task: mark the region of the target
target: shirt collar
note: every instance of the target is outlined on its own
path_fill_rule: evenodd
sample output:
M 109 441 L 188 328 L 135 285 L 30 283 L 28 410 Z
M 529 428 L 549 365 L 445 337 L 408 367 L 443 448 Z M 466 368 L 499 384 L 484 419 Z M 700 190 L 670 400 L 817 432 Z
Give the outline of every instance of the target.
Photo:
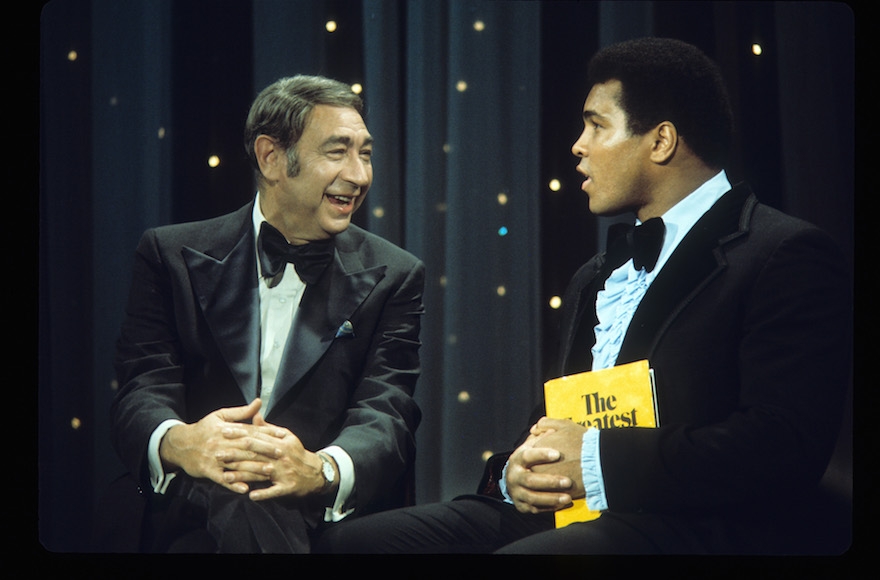
M 660 271 L 677 246 L 695 224 L 723 195 L 731 189 L 731 185 L 724 170 L 722 170 L 668 210 L 661 216 L 667 229 L 664 243 L 655 268 L 651 273 L 655 275 Z

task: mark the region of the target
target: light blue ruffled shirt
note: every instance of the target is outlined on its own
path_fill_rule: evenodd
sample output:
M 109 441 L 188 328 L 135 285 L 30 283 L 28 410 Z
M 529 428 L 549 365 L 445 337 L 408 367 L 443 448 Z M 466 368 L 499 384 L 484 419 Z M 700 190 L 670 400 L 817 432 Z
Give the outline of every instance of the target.
M 731 187 L 725 172 L 721 171 L 667 211 L 662 217 L 666 228 L 664 242 L 655 267 L 649 274 L 643 269 L 636 271 L 632 259 L 615 270 L 608 278 L 603 289 L 597 295 L 596 308 L 598 323 L 595 328 L 596 343 L 591 350 L 593 357 L 592 371 L 614 366 L 627 330 L 637 308 L 648 289 L 678 245 L 694 225 Z M 601 466 L 599 448 L 600 430 L 591 427 L 583 436 L 581 464 L 587 504 L 591 510 L 604 510 L 608 508 Z

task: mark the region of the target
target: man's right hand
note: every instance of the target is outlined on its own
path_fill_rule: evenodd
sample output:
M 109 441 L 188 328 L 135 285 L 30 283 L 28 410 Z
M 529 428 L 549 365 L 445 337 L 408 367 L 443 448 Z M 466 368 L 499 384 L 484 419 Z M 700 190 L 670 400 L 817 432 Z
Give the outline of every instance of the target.
M 241 457 L 243 452 L 250 461 L 252 466 L 247 478 L 250 481 L 269 481 L 269 475 L 260 475 L 259 464 L 266 459 L 249 449 L 250 444 L 248 436 L 256 427 L 242 422 L 252 420 L 257 414 L 261 406 L 261 399 L 255 399 L 250 405 L 220 409 L 207 415 L 196 423 L 177 425 L 168 430 L 162 439 L 159 448 L 159 455 L 168 470 L 181 469 L 192 477 L 209 479 L 237 493 L 246 493 L 250 490 L 248 484 L 242 481 L 227 483 L 226 466 L 231 454 Z
M 534 468 L 559 462 L 563 455 L 554 448 L 541 446 L 543 437 L 550 435 L 553 431 L 540 432 L 533 427 L 531 436 L 509 457 L 506 474 L 507 492 L 519 512 L 528 513 L 552 512 L 571 505 L 573 481 L 569 478 L 558 474 L 535 472 Z

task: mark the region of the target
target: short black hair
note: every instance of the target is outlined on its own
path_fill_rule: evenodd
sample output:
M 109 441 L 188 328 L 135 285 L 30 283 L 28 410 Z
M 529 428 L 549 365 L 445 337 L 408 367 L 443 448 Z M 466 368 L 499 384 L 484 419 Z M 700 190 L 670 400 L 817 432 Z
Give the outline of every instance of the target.
M 727 164 L 732 143 L 733 117 L 728 94 L 719 67 L 697 47 L 679 40 L 650 37 L 616 43 L 600 50 L 590 61 L 588 72 L 591 85 L 617 80 L 622 84 L 620 108 L 627 114 L 630 133 L 642 135 L 663 121 L 671 122 L 692 151 L 708 166 L 720 169 Z

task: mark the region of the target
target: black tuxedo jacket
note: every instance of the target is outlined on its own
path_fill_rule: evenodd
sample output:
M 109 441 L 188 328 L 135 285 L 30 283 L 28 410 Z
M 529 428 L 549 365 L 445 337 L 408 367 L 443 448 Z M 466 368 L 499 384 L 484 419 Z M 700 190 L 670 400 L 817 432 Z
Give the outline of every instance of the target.
M 388 242 L 353 225 L 335 238 L 335 258 L 317 284 L 305 288 L 295 329 L 289 339 L 271 401 L 264 401 L 265 420 L 289 428 L 310 451 L 336 444 L 348 452 L 353 461 L 356 479 L 356 506 L 359 514 L 400 505 L 403 479 L 414 458 L 414 434 L 421 415 L 412 397 L 420 368 L 418 353 L 425 266 L 416 258 Z M 244 405 L 258 395 L 260 332 L 258 286 L 252 202 L 234 213 L 201 222 L 168 226 L 146 231 L 137 247 L 130 299 L 117 350 L 118 393 L 112 408 L 115 448 L 142 486 L 150 479 L 145 461 L 150 433 L 167 418 L 190 423 L 219 408 Z M 352 332 L 339 332 L 345 321 L 351 322 Z
M 660 427 L 655 429 L 605 429 L 600 436 L 601 465 L 610 511 L 749 518 L 757 512 L 764 518 L 811 495 L 825 470 L 839 430 L 844 399 L 851 376 L 852 300 L 848 265 L 831 239 L 815 227 L 759 203 L 747 186 L 739 185 L 722 197 L 692 228 L 654 280 L 635 313 L 621 348 L 617 365 L 647 358 L 655 373 Z M 613 269 L 621 263 L 613 246 L 584 265 L 573 277 L 564 297 L 558 375 L 566 375 L 591 369 L 596 295 Z M 506 455 L 490 459 L 479 492 L 497 497 L 497 483 Z
M 838 433 L 851 368 L 852 308 L 850 278 L 845 260 L 829 237 L 813 226 L 760 204 L 746 186 L 741 185 L 726 194 L 695 225 L 654 280 L 638 308 L 622 344 L 617 365 L 647 358 L 655 373 L 660 428 L 654 429 L 621 429 L 602 431 L 600 452 L 609 508 L 616 511 L 644 511 L 668 513 L 748 513 L 777 508 L 815 487 L 824 472 Z M 609 253 L 598 256 L 577 271 L 565 296 L 559 374 L 589 370 L 595 315 L 595 297 L 614 265 Z

